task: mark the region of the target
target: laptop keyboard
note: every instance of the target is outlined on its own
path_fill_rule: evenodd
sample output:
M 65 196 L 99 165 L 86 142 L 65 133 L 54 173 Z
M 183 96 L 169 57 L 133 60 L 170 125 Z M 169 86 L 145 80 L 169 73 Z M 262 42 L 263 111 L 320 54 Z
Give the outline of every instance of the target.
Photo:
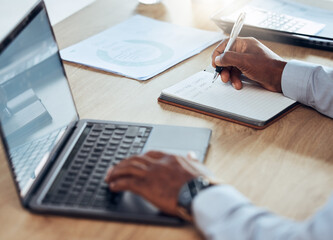
M 112 208 L 116 206 L 121 197 L 122 193 L 114 193 L 109 190 L 108 185 L 104 182 L 104 178 L 109 167 L 117 164 L 123 159 L 141 152 L 149 136 L 152 128 L 144 126 L 132 126 L 109 124 L 89 124 L 84 130 L 66 162 L 43 200 L 43 204 L 100 208 Z

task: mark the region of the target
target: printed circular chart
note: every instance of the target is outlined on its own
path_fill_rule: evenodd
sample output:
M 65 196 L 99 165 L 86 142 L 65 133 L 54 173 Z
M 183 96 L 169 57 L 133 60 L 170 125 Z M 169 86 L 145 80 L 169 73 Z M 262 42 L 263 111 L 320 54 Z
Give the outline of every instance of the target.
M 96 53 L 98 58 L 109 63 L 115 64 L 123 66 L 134 67 L 139 67 L 146 66 L 163 63 L 171 58 L 174 54 L 173 50 L 165 44 L 154 41 L 144 40 L 125 40 L 121 42 L 112 43 L 112 45 L 106 46 L 108 50 L 102 49 L 98 49 Z

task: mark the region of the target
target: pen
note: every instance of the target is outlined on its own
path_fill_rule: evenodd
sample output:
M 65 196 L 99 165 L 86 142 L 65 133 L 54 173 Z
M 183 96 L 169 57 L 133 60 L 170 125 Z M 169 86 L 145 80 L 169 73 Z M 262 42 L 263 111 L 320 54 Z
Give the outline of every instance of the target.
M 229 51 L 239 34 L 243 26 L 245 19 L 246 13 L 244 12 L 242 12 L 239 16 L 232 29 L 229 40 L 226 47 L 224 51 L 225 52 Z M 214 83 L 222 71 L 223 69 L 223 67 L 217 66 L 215 70 L 214 76 L 212 82 L 213 83 Z

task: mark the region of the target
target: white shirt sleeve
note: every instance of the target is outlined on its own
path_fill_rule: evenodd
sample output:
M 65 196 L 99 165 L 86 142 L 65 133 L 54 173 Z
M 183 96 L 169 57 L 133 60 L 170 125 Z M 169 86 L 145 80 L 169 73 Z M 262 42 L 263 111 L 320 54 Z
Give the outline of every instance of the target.
M 256 240 L 333 240 L 333 195 L 328 203 L 311 218 L 303 222 L 296 222 L 276 215 L 264 209 L 255 206 L 246 198 L 240 193 L 232 187 L 228 185 L 219 185 L 204 190 L 196 196 L 192 204 L 193 215 L 197 226 L 207 239 L 218 240 L 248 240 L 246 239 Z
M 255 240 L 324 240 L 333 239 L 333 195 L 325 206 L 321 209 L 311 218 L 303 222 L 296 222 L 291 220 L 274 214 L 262 208 L 256 207 L 244 196 L 231 186 L 225 185 L 219 185 L 204 190 L 197 195 L 192 204 L 193 215 L 197 226 L 207 239 L 218 240 L 230 239 L 237 240 L 244 240 L 248 239 Z M 311 107 L 328 116 L 333 117 L 333 69 L 323 67 L 293 60 L 287 63 L 283 72 L 282 79 L 282 90 L 284 95 Z
M 304 62 L 293 60 L 287 63 L 284 69 L 282 76 L 281 83 L 282 87 L 282 91 L 284 95 L 299 102 L 312 107 L 323 114 L 333 118 L 333 68 L 329 68 Z

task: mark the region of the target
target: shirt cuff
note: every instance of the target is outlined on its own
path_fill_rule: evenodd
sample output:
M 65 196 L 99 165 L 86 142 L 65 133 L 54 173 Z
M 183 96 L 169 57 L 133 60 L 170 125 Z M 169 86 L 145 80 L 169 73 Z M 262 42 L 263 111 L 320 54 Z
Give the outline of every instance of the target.
M 290 60 L 286 65 L 283 71 L 282 76 L 281 83 L 282 87 L 282 91 L 285 96 L 302 103 L 307 105 L 307 87 L 313 71 L 313 65 L 305 62 L 294 60 Z
M 203 231 L 203 230 L 207 229 L 216 222 L 216 219 L 219 219 L 232 209 L 237 208 L 241 205 L 248 204 L 251 202 L 233 187 L 228 185 L 218 185 L 216 186 L 210 187 L 200 192 L 194 199 L 192 205 L 192 210 L 195 222 L 199 229 Z

